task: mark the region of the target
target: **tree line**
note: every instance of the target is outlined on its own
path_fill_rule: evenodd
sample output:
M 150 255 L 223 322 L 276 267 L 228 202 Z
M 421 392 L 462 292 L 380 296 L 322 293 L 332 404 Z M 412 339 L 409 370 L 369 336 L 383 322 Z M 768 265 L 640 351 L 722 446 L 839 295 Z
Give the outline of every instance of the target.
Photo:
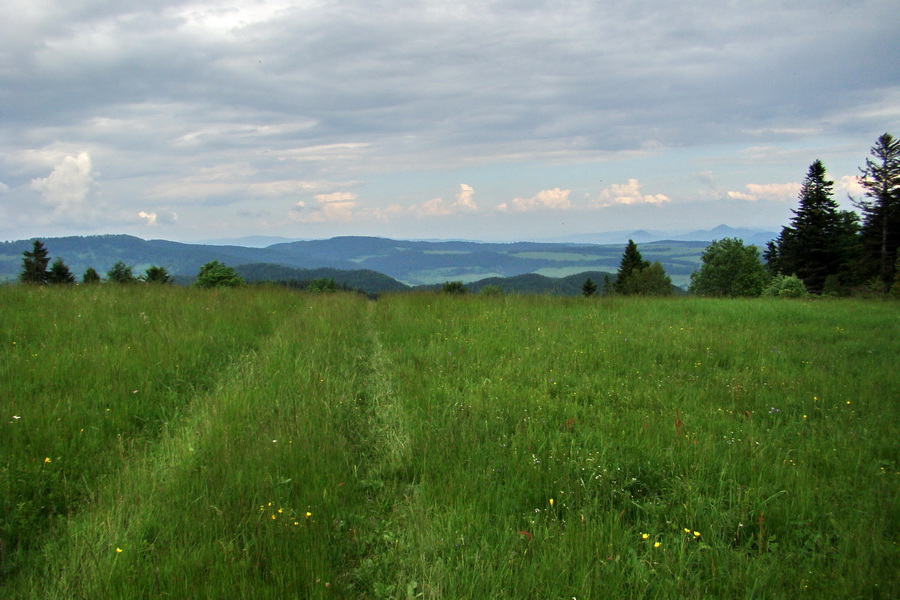
M 76 283 L 76 278 L 61 257 L 57 257 L 51 265 L 49 251 L 41 240 L 35 239 L 31 250 L 23 252 L 23 264 L 19 279 L 21 283 L 36 284 L 63 285 Z M 106 274 L 106 282 L 118 284 L 129 284 L 140 283 L 166 285 L 174 283 L 174 278 L 165 267 L 153 265 L 147 268 L 143 274 L 135 276 L 133 268 L 122 261 L 117 261 Z M 195 284 L 200 287 L 239 286 L 245 281 L 230 267 L 219 261 L 212 261 L 203 265 L 199 270 Z M 82 284 L 98 284 L 102 282 L 101 275 L 92 267 L 88 267 L 82 277 Z
M 886 133 L 879 137 L 860 172 L 859 182 L 865 190 L 864 198 L 852 201 L 863 217 L 853 211 L 841 210 L 834 197 L 834 182 L 829 180 L 821 159 L 812 163 L 801 186 L 798 208 L 792 211 L 794 215 L 776 238 L 768 243 L 762 257 L 756 246 L 745 246 L 741 240 L 732 238 L 714 241 L 702 252 L 700 269 L 692 274 L 688 293 L 706 296 L 801 296 L 809 294 L 847 295 L 857 293 L 872 295 L 888 293 L 900 297 L 898 249 L 900 245 L 900 141 Z M 660 268 L 643 261 L 634 243 L 629 239 L 615 283 L 605 282 L 604 288 L 619 294 L 641 294 L 664 295 L 664 275 Z M 583 289 L 584 296 L 592 295 L 596 287 L 589 279 Z

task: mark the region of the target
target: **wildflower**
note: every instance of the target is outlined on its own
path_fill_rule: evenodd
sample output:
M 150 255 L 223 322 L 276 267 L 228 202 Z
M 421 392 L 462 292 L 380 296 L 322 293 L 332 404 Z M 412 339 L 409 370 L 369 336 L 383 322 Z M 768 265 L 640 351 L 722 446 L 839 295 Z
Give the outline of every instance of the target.
M 642 533 L 641 535 L 642 539 L 646 540 L 647 539 L 649 538 L 649 533 Z
M 308 518 L 312 516 L 312 513 L 308 511 L 307 511 L 305 516 L 307 517 L 305 518 Z
M 45 457 L 44 461 L 42 461 L 46 464 L 51 463 L 51 461 L 50 457 Z
M 655 542 L 653 546 L 654 548 L 658 548 L 662 545 L 661 542 L 657 541 L 658 542 Z
M 701 533 L 698 531 L 693 531 L 693 536 L 696 538 L 701 536 Z
M 117 547 L 116 550 L 117 553 L 121 553 L 123 550 L 121 548 Z
M 687 528 L 684 528 L 684 531 L 687 533 L 691 533 L 691 529 Z
M 550 498 L 549 501 L 550 506 L 553 507 L 554 503 L 554 499 L 552 498 Z

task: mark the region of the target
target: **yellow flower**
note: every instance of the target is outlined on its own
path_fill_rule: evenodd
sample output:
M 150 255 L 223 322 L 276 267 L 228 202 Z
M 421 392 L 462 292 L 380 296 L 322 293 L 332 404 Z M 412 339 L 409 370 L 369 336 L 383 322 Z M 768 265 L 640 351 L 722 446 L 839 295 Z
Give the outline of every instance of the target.
M 694 538 L 695 537 L 700 537 L 701 535 L 702 534 L 698 531 L 693 531 Z
M 649 537 L 649 533 L 642 533 L 641 535 L 644 540 L 648 539 Z
M 117 547 L 116 550 L 117 553 L 121 553 L 123 550 L 121 548 Z
M 44 461 L 42 462 L 46 463 L 44 464 L 51 463 L 51 459 L 49 457 L 45 457 Z
M 554 504 L 554 499 L 552 498 L 550 498 L 549 501 L 550 506 L 552 507 Z
M 657 541 L 658 542 L 655 542 L 653 547 L 655 548 L 659 548 L 661 546 L 661 542 Z
M 691 533 L 691 530 L 688 528 L 684 528 L 684 531 L 687 533 Z
M 306 512 L 306 517 L 308 518 L 312 516 L 312 513 L 310 512 Z

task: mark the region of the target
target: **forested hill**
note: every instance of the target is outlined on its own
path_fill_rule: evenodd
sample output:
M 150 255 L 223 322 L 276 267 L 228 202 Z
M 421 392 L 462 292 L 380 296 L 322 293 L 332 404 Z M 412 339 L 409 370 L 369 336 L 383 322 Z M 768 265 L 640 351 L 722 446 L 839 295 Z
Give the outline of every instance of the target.
M 405 241 L 371 237 L 338 237 L 330 239 L 281 243 L 262 248 L 222 245 L 189 244 L 160 240 L 145 240 L 124 234 L 82 237 L 42 238 L 52 258 L 62 258 L 78 279 L 91 266 L 103 275 L 118 261 L 123 261 L 139 274 L 152 265 L 162 266 L 181 280 L 194 277 L 203 264 L 216 259 L 233 267 L 263 263 L 298 269 L 335 269 L 345 271 L 375 271 L 409 286 L 428 285 L 457 280 L 469 283 L 493 277 L 506 278 L 535 273 L 552 278 L 561 278 L 590 271 L 616 272 L 625 246 L 617 244 L 531 243 L 481 243 L 461 241 Z M 702 250 L 709 244 L 705 241 L 658 241 L 639 245 L 645 259 L 661 263 L 676 285 L 685 287 L 691 273 L 699 267 Z M 0 243 L 0 280 L 14 280 L 21 270 L 23 253 L 31 247 L 31 240 Z

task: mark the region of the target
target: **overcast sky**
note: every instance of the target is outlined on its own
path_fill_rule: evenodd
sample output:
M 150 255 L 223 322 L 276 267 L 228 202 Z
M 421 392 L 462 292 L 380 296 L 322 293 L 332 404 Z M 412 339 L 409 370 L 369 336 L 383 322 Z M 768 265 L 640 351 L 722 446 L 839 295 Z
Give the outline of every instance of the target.
M 117 233 L 184 241 L 252 235 L 319 238 L 343 235 L 490 240 L 543 239 L 584 233 L 644 229 L 685 230 L 718 226 L 774 228 L 787 223 L 808 165 L 822 159 L 841 202 L 860 193 L 855 178 L 877 137 L 886 131 L 900 137 L 900 11 L 896 0 L 682 0 L 457 0 L 443 1 L 373 0 L 3 0 L 0 4 L 0 239 Z

